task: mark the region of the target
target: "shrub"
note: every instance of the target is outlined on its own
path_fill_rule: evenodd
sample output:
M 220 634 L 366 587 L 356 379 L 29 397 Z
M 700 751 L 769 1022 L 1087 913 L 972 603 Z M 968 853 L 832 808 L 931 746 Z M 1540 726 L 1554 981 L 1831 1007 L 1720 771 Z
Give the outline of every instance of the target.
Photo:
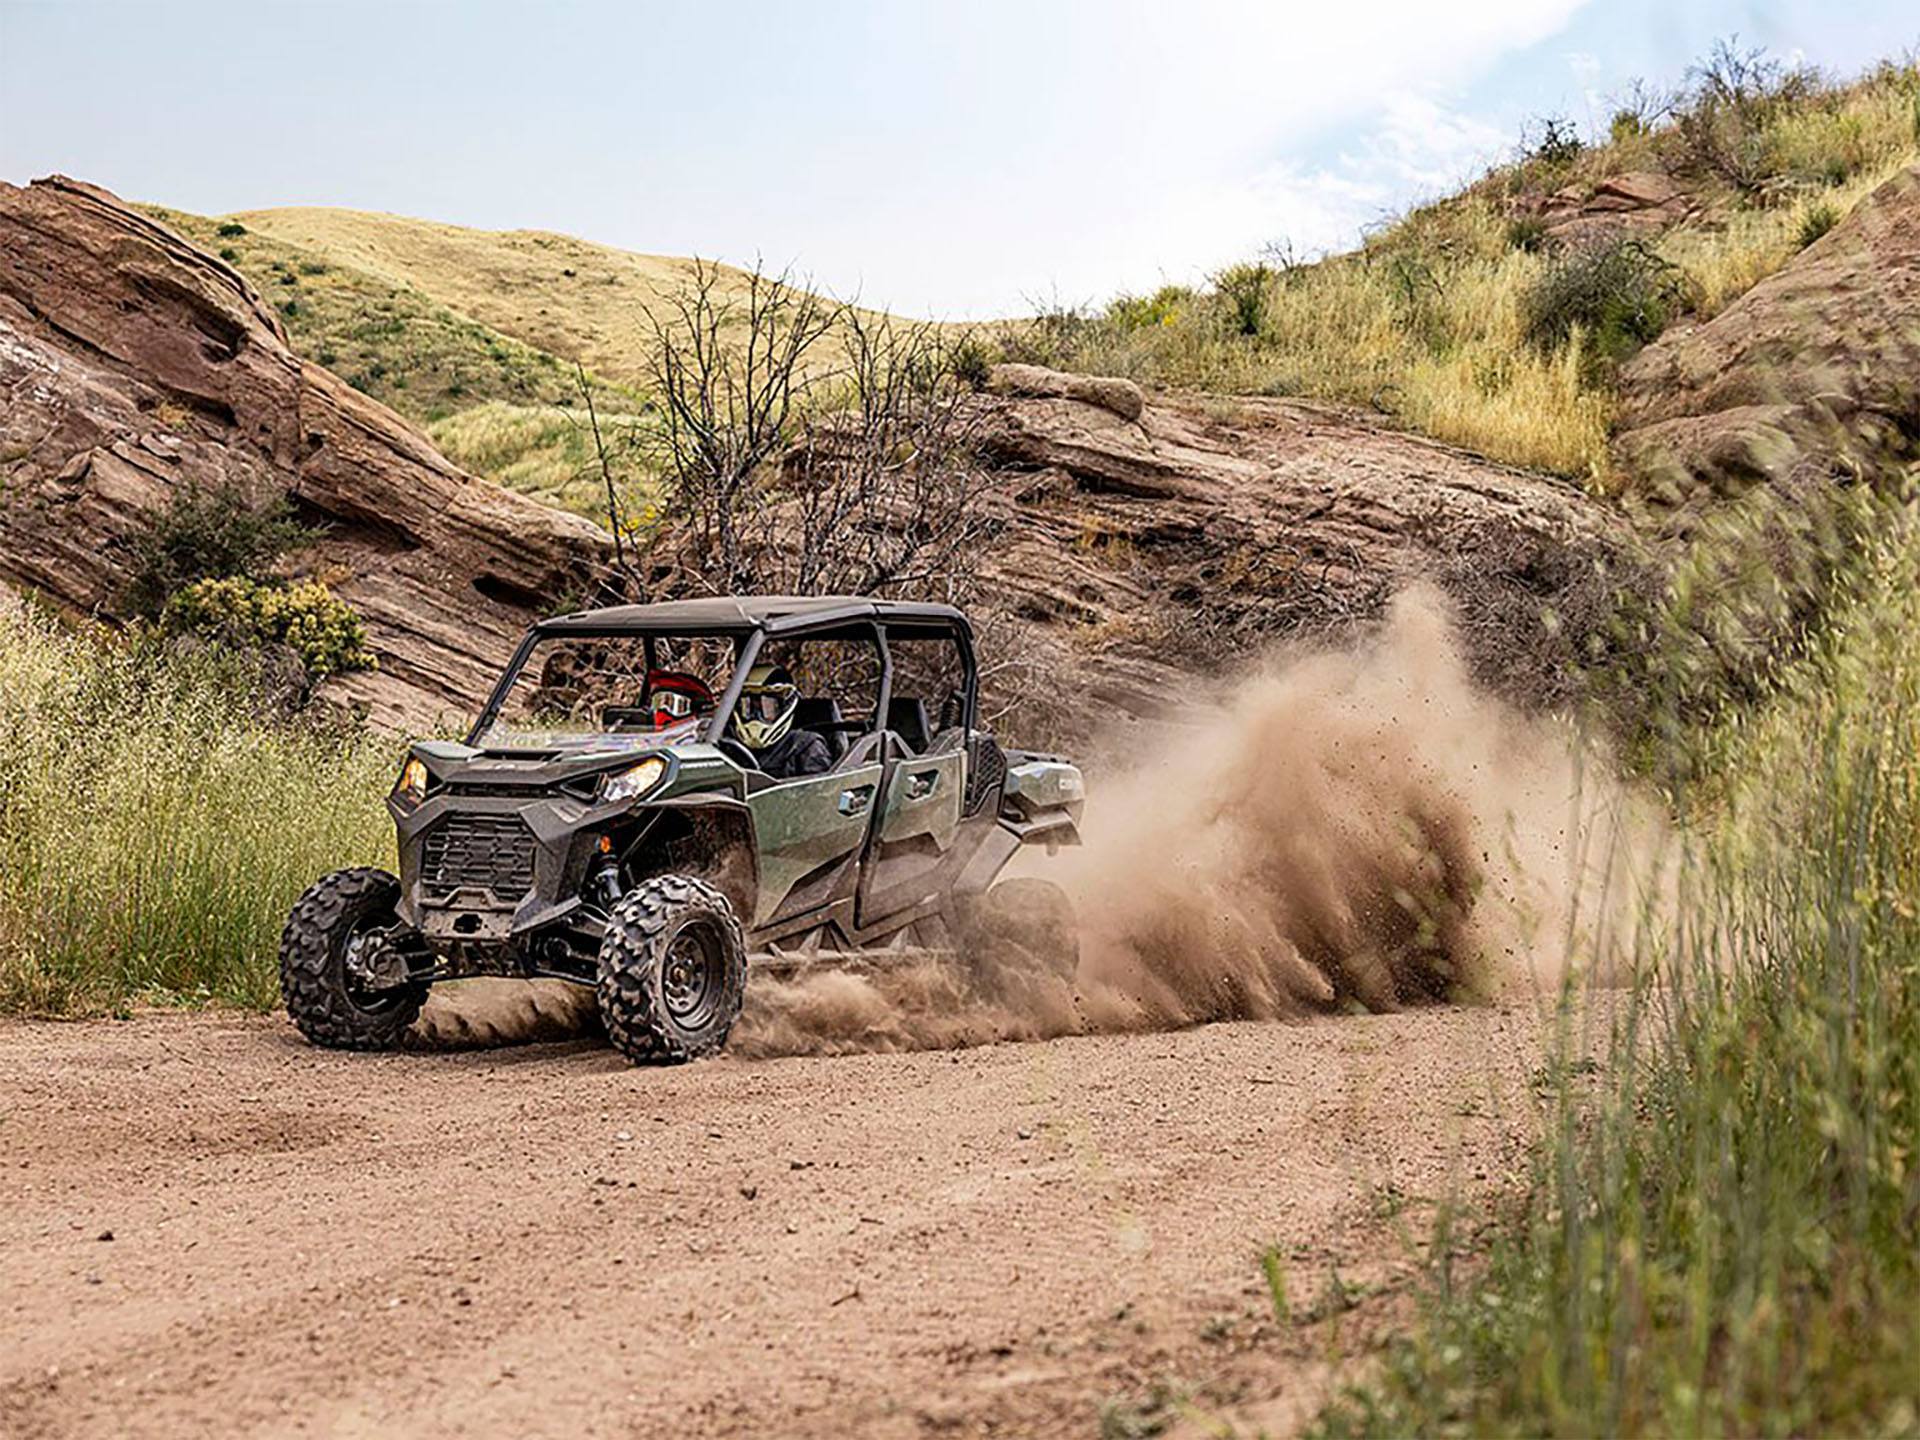
M 1544 248 L 1547 234 L 1547 223 L 1540 215 L 1524 214 L 1515 216 L 1509 223 L 1506 232 L 1506 242 L 1509 248 L 1528 253 L 1536 253 Z
M 1747 196 L 1758 194 L 1780 174 L 1779 160 L 1768 132 L 1771 124 L 1787 110 L 1812 98 L 1822 88 L 1817 73 L 1806 68 L 1786 68 L 1760 48 L 1740 49 L 1735 39 L 1718 42 L 1707 59 L 1689 71 L 1693 87 L 1688 103 L 1676 113 L 1677 129 L 1687 161 L 1700 173 L 1721 179 Z
M 365 630 L 356 611 L 316 580 L 287 584 L 235 576 L 200 580 L 180 590 L 168 602 L 161 615 L 162 630 L 172 633 L 192 633 L 253 647 L 282 644 L 298 657 L 311 680 L 338 673 L 374 668 L 377 662 L 366 642 Z
M 1539 122 L 1539 137 L 1529 146 L 1529 158 L 1552 170 L 1562 170 L 1570 166 L 1584 152 L 1585 146 L 1573 121 L 1562 116 L 1548 116 Z
M 1527 339 L 1544 352 L 1565 345 L 1577 329 L 1586 337 L 1588 355 L 1597 363 L 1615 364 L 1658 336 L 1683 306 L 1686 294 L 1682 273 L 1640 241 L 1615 239 L 1572 250 L 1557 259 L 1526 293 L 1523 303 Z
M 949 360 L 953 374 L 965 387 L 977 392 L 986 388 L 995 359 L 989 348 L 973 331 L 967 331 L 950 347 Z
M 217 227 L 216 235 L 221 238 L 232 238 L 242 236 L 247 233 L 246 227 L 239 223 L 230 221 L 221 224 Z
M 1838 213 L 1831 203 L 1821 202 L 1809 208 L 1804 214 L 1797 235 L 1798 248 L 1805 249 L 1831 230 L 1838 221 Z
M 1106 321 L 1124 333 L 1174 324 L 1195 298 L 1192 290 L 1183 286 L 1165 285 L 1149 296 L 1122 295 L 1109 303 L 1105 312 Z
M 224 480 L 211 485 L 191 479 L 176 487 L 167 507 L 136 542 L 131 577 L 123 600 L 131 614 L 156 617 L 177 590 L 198 580 L 217 577 L 262 575 L 282 554 L 311 542 L 318 533 L 295 520 L 285 497 L 277 493 L 260 500 L 238 481 Z
M 392 864 L 392 829 L 380 803 L 394 771 L 390 747 L 358 730 L 266 723 L 246 665 L 210 649 L 189 656 L 117 641 L 95 628 L 73 632 L 22 608 L 0 609 L 0 1012 L 59 1013 L 99 1012 L 136 998 L 217 1000 L 259 1006 L 275 1003 L 278 934 L 293 900 L 322 872 L 347 864 Z
M 1212 278 L 1215 292 L 1224 303 L 1228 325 L 1233 332 L 1245 336 L 1252 336 L 1260 333 L 1266 315 L 1269 291 L 1275 277 L 1272 269 L 1262 262 L 1245 262 L 1226 267 Z

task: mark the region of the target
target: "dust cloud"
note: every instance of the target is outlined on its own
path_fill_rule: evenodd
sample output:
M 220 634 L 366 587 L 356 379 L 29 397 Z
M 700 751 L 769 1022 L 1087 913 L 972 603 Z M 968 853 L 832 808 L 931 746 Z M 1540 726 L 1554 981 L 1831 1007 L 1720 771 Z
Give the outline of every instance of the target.
M 1070 981 L 1002 958 L 967 955 L 958 964 L 754 985 L 729 1051 L 748 1056 L 934 1048 L 1072 1034 L 1174 1028 L 1220 1020 L 1295 1018 L 1353 1007 L 1383 1012 L 1415 1004 L 1554 992 L 1571 967 L 1595 964 L 1598 917 L 1631 903 L 1630 865 L 1659 827 L 1565 723 L 1522 715 L 1471 684 L 1442 598 L 1419 587 L 1400 596 L 1377 636 L 1356 648 L 1280 655 L 1126 770 L 1091 781 L 1084 847 L 1029 867 L 1064 886 L 1079 917 L 1080 968 Z
M 925 961 L 868 971 L 754 978 L 727 1051 L 741 1058 L 904 1050 L 1182 1027 L 1228 1019 L 1293 1019 L 1329 1012 L 1552 993 L 1572 970 L 1596 970 L 1602 924 L 1634 903 L 1634 867 L 1658 839 L 1653 807 L 1638 803 L 1567 724 L 1520 714 L 1470 682 L 1439 594 L 1419 587 L 1402 594 L 1374 638 L 1353 648 L 1277 654 L 1217 703 L 1198 703 L 1170 737 L 1091 778 L 1084 846 L 1023 867 L 1064 887 L 1078 917 L 1079 969 L 1064 977 L 1016 945 L 975 946 L 955 962 Z M 557 1037 L 593 1024 L 589 990 L 531 996 L 434 996 L 421 1027 L 425 1044 L 462 1045 Z

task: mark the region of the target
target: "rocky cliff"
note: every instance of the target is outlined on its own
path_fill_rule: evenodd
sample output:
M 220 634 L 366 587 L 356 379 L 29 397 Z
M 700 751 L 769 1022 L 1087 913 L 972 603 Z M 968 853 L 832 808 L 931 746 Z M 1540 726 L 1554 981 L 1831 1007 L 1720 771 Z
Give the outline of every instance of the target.
M 988 605 L 1021 621 L 1023 645 L 1049 654 L 1048 671 L 1092 701 L 1088 713 L 1149 714 L 1192 692 L 1192 672 L 1218 670 L 1274 641 L 1336 637 L 1376 618 L 1397 589 L 1422 579 L 1446 592 L 1458 615 L 1469 662 L 1483 681 L 1525 704 L 1551 704 L 1567 697 L 1577 664 L 1602 643 L 1614 593 L 1631 572 L 1625 522 L 1571 483 L 1505 467 L 1449 447 L 1391 431 L 1338 407 L 1269 399 L 1224 400 L 1141 392 L 1130 384 L 1005 365 L 994 374 L 984 446 L 1003 483 L 1007 520 L 989 564 Z
M 97 188 L 55 176 L 21 188 L 0 184 L 0 581 L 37 592 L 73 611 L 114 613 L 136 537 L 182 484 L 234 482 L 255 497 L 278 491 L 325 534 L 301 560 L 361 612 L 380 668 L 328 682 L 335 698 L 365 705 L 376 724 L 416 728 L 473 708 L 528 619 L 585 586 L 608 542 L 595 526 L 474 478 L 453 467 L 401 418 L 291 353 L 277 316 L 236 272 Z
M 1920 168 L 1908 168 L 1879 188 L 1831 231 L 1707 323 L 1676 328 L 1641 353 L 1621 374 L 1622 406 L 1614 453 L 1621 467 L 1667 511 L 1668 528 L 1685 530 L 1700 513 L 1759 484 L 1788 490 L 1837 478 L 1874 478 L 1904 468 L 1920 454 Z

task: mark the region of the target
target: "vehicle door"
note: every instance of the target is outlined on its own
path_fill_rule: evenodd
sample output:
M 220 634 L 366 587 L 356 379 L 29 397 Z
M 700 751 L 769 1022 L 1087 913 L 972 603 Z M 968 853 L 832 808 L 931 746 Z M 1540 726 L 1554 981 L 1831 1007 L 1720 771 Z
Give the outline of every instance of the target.
M 850 910 L 856 891 L 862 857 L 883 782 L 882 741 L 874 726 L 880 678 L 877 638 L 799 637 L 766 646 L 761 658 L 784 666 L 794 675 L 803 695 L 815 700 L 832 698 L 848 742 L 830 771 L 758 786 L 746 798 L 754 819 L 759 857 L 759 893 L 753 926 L 782 922 L 843 904 Z
M 895 637 L 890 628 L 888 646 L 892 662 L 892 681 L 887 720 L 887 757 L 860 886 L 857 919 L 862 929 L 938 901 L 951 884 L 966 788 L 965 659 L 953 636 Z

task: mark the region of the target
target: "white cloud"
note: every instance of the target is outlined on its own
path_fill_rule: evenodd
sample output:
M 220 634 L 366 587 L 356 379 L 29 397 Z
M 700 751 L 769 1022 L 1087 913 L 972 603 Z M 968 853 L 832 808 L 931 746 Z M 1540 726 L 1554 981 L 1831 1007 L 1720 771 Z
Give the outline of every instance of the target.
M 1502 55 L 1557 33 L 1582 0 L 1475 0 L 1439 7 L 1426 0 L 1376 0 L 1364 7 L 1125 1 L 1063 21 L 1058 10 L 990 4 L 968 9 L 966 31 L 928 36 L 957 74 L 980 79 L 979 109 L 962 124 L 940 115 L 921 129 L 910 113 L 893 118 L 900 142 L 931 149 L 922 177 L 894 184 L 886 201 L 855 207 L 865 248 L 861 289 L 872 302 L 951 316 L 1006 313 L 1036 294 L 1088 300 L 1173 279 L 1189 280 L 1282 236 L 1304 251 L 1351 243 L 1361 226 L 1414 199 L 1452 185 L 1499 154 L 1511 140 L 1440 100 Z M 816 258 L 853 251 L 852 235 L 800 235 L 793 252 Z M 1356 136 L 1333 163 L 1301 159 L 1342 133 Z M 992 158 L 958 206 L 952 186 L 984 157 Z M 975 53 L 981 36 L 992 36 L 992 54 Z

